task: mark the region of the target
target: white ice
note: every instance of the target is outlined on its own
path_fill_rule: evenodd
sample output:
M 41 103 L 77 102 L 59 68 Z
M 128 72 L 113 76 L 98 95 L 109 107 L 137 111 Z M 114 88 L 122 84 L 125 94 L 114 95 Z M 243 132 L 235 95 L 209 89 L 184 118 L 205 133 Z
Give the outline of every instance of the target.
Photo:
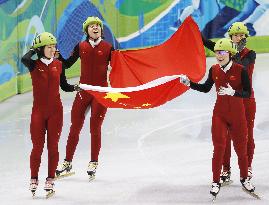
M 1 205 L 34 204 L 75 205 L 94 204 L 104 205 L 111 204 L 143 204 L 147 205 L 158 204 L 212 204 L 209 191 L 212 178 L 211 165 L 212 152 L 211 131 L 210 133 L 212 110 L 215 99 L 215 92 L 213 88 L 209 95 L 190 90 L 181 96 L 163 106 L 149 110 L 131 110 L 109 109 L 103 127 L 102 146 L 96 180 L 92 182 L 88 182 L 86 170 L 90 155 L 89 120 L 90 115 L 87 115 L 73 162 L 73 167 L 76 172 L 74 176 L 56 181 L 56 195 L 46 201 L 43 187 L 47 172 L 47 151 L 45 146 L 40 169 L 40 183 L 36 195 L 36 199 L 32 199 L 31 194 L 28 189 L 30 176 L 29 157 L 32 146 L 29 131 L 29 121 L 32 104 L 32 92 L 18 95 L 0 103 L 0 201 Z M 232 178 L 234 182 L 231 186 L 223 187 L 220 192 L 216 204 L 269 204 L 269 98 L 268 85 L 269 81 L 268 54 L 259 54 L 257 58 L 255 73 L 253 79 L 257 105 L 257 109 L 254 134 L 256 145 L 253 167 L 254 176 L 253 182 L 256 186 L 257 192 L 262 196 L 262 200 L 257 200 L 251 197 L 241 190 L 239 179 L 239 172 L 236 155 L 232 152 Z M 70 112 L 75 93 L 61 93 L 64 109 L 64 126 L 59 145 L 60 162 L 62 162 L 65 155 L 65 149 L 70 123 Z M 216 62 L 214 58 L 208 58 L 208 67 Z

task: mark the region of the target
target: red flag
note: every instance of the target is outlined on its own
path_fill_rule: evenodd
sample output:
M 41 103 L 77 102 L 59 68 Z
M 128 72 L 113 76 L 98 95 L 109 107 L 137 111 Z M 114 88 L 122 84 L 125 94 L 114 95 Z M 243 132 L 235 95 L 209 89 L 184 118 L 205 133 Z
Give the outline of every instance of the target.
M 84 84 L 80 84 L 80 87 L 87 92 L 93 95 L 97 100 L 100 103 L 106 107 L 114 108 L 133 109 L 146 109 L 155 107 L 161 105 L 186 91 L 188 88 L 180 83 L 178 79 L 179 75 L 172 76 L 166 76 L 136 87 L 118 88 L 104 87 L 88 85 Z
M 160 45 L 145 49 L 121 51 L 117 50 L 112 53 L 112 59 L 111 63 L 112 69 L 110 76 L 110 82 L 112 87 L 124 87 L 137 86 L 148 82 L 163 76 L 168 76 L 180 74 L 186 74 L 192 81 L 197 82 L 204 76 L 206 69 L 206 62 L 205 53 L 199 29 L 197 25 L 191 17 L 188 17 L 170 39 Z M 182 91 L 186 88 L 182 85 L 179 89 Z

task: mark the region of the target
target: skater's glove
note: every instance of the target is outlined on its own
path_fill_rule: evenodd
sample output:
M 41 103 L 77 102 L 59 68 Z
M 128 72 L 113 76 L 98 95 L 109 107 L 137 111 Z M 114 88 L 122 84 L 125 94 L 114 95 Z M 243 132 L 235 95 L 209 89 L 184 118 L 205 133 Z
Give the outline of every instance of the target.
M 245 39 L 247 38 L 242 38 L 244 39 L 241 39 L 237 46 L 237 50 L 240 52 L 243 50 L 246 45 L 247 40 Z
M 82 90 L 78 84 L 75 84 L 74 86 L 74 90 L 78 92 L 83 90 L 83 88 Z
M 187 86 L 190 86 L 190 82 L 189 78 L 185 75 L 180 75 L 179 79 L 180 83 L 181 83 Z
M 59 59 L 60 57 L 60 51 L 57 49 L 55 52 L 54 58 L 55 58 Z
M 235 94 L 235 90 L 231 87 L 229 83 L 226 85 L 229 87 L 225 88 L 227 87 L 222 87 L 222 86 L 219 88 L 218 95 L 226 95 L 233 96 Z
M 234 63 L 235 62 L 240 64 L 241 62 L 241 57 L 239 52 L 237 53 L 233 56 Z

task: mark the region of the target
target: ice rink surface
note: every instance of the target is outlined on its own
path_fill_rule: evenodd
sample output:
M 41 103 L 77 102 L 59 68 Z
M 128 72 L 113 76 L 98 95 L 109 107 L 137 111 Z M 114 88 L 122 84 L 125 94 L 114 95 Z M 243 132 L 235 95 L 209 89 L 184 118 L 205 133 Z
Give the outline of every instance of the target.
M 103 125 L 102 147 L 95 181 L 89 182 L 86 171 L 90 156 L 89 115 L 87 115 L 73 162 L 75 175 L 55 182 L 56 195 L 46 200 L 43 188 L 47 172 L 47 155 L 46 144 L 43 152 L 39 178 L 40 182 L 36 195 L 36 199 L 32 199 L 31 194 L 28 189 L 30 176 L 29 157 L 32 146 L 29 131 L 30 118 L 32 103 L 32 92 L 15 96 L 1 103 L 0 104 L 0 201 L 2 205 L 32 204 L 75 205 L 106 205 L 110 204 L 121 205 L 142 205 L 165 204 L 173 205 L 184 204 L 212 204 L 209 192 L 212 178 L 211 165 L 212 152 L 213 148 L 211 140 L 211 117 L 216 96 L 214 86 L 210 93 L 206 94 L 190 90 L 181 96 L 166 104 L 157 108 L 149 110 L 131 110 L 109 109 Z M 251 197 L 241 190 L 239 179 L 239 172 L 236 155 L 232 152 L 232 174 L 233 184 L 221 189 L 216 202 L 218 204 L 242 204 L 246 205 L 269 204 L 269 93 L 268 89 L 269 79 L 269 54 L 258 54 L 253 78 L 257 107 L 254 135 L 256 144 L 253 166 L 254 177 L 253 181 L 257 191 L 261 196 L 263 200 L 257 200 Z M 70 125 L 70 112 L 75 93 L 61 93 L 64 109 L 64 125 L 59 145 L 60 163 L 64 160 L 66 143 Z M 208 58 L 208 67 L 215 63 L 215 58 Z M 79 79 L 72 79 L 73 83 Z

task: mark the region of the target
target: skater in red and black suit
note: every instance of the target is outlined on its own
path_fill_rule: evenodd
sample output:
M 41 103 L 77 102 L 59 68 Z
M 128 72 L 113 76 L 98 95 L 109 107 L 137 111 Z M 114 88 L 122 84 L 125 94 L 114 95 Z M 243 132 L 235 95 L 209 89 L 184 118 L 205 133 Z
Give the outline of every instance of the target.
M 58 147 L 59 138 L 61 134 L 63 122 L 63 109 L 59 91 L 59 84 L 63 90 L 67 92 L 72 92 L 79 88 L 77 85 L 69 85 L 67 82 L 64 69 L 62 69 L 62 62 L 54 58 L 56 47 L 56 38 L 51 33 L 43 32 L 34 39 L 33 48 L 22 57 L 21 61 L 29 70 L 32 78 L 33 94 L 33 103 L 30 129 L 33 146 L 30 158 L 31 177 L 30 188 L 34 196 L 38 183 L 38 174 L 41 161 L 41 157 L 45 141 L 45 136 L 47 132 L 48 165 L 48 176 L 45 183 L 45 190 L 50 194 L 54 193 L 53 187 L 54 185 L 53 181 L 59 158 Z M 38 54 L 38 60 L 33 60 L 31 59 L 34 54 Z
M 111 44 L 102 39 L 103 27 L 103 22 L 97 17 L 92 16 L 87 18 L 83 25 L 83 30 L 87 36 L 85 41 L 80 42 L 74 49 L 71 56 L 67 60 L 62 59 L 63 64 L 68 68 L 71 67 L 80 57 L 81 63 L 81 70 L 80 83 L 108 87 L 107 78 L 107 72 L 113 48 Z M 91 95 L 83 90 L 77 94 L 72 107 L 71 116 L 71 126 L 66 147 L 66 154 L 64 162 L 56 171 L 57 177 L 61 177 L 71 175 L 72 164 L 71 164 L 79 139 L 79 135 L 82 128 L 87 110 L 90 108 L 91 112 L 90 123 L 91 145 L 91 159 L 89 163 L 87 172 L 90 180 L 94 179 L 98 163 L 98 158 L 101 145 L 101 127 L 106 114 L 107 108 L 102 105 Z
M 256 110 L 256 103 L 254 95 L 254 91 L 252 85 L 252 79 L 256 57 L 256 52 L 245 47 L 246 43 L 246 39 L 249 35 L 249 32 L 246 26 L 241 22 L 236 22 L 231 25 L 228 31 L 229 36 L 233 42 L 237 47 L 238 53 L 234 57 L 235 62 L 242 65 L 247 70 L 250 81 L 251 87 L 251 94 L 249 98 L 244 98 L 244 104 L 247 123 L 248 133 L 248 145 L 247 149 L 248 157 L 248 175 L 251 179 L 253 175 L 252 172 L 252 161 L 253 159 L 255 146 L 253 134 L 254 123 Z M 224 185 L 231 183 L 231 178 L 230 180 L 231 172 L 230 166 L 231 150 L 231 138 L 228 136 L 224 158 L 223 165 L 223 169 L 221 175 L 221 182 Z M 213 51 L 214 50 L 215 42 L 208 40 L 203 37 L 203 42 L 206 47 Z
M 214 84 L 215 84 L 217 94 L 217 98 L 213 112 L 212 121 L 212 138 L 214 149 L 212 161 L 213 182 L 210 192 L 215 198 L 220 189 L 220 176 L 226 144 L 227 134 L 228 129 L 233 142 L 234 148 L 237 154 L 240 171 L 240 180 L 242 185 L 245 190 L 251 193 L 254 192 L 254 187 L 251 183 L 248 177 L 247 137 L 247 126 L 243 98 L 248 98 L 251 93 L 250 84 L 247 72 L 242 65 L 237 64 L 232 61 L 232 56 L 236 54 L 235 46 L 230 39 L 225 38 L 221 39 L 215 44 L 214 49 L 218 64 L 214 65 L 210 68 L 208 78 L 204 84 L 192 83 L 187 76 L 183 75 L 180 77 L 180 81 L 192 89 L 202 92 L 209 92 Z

